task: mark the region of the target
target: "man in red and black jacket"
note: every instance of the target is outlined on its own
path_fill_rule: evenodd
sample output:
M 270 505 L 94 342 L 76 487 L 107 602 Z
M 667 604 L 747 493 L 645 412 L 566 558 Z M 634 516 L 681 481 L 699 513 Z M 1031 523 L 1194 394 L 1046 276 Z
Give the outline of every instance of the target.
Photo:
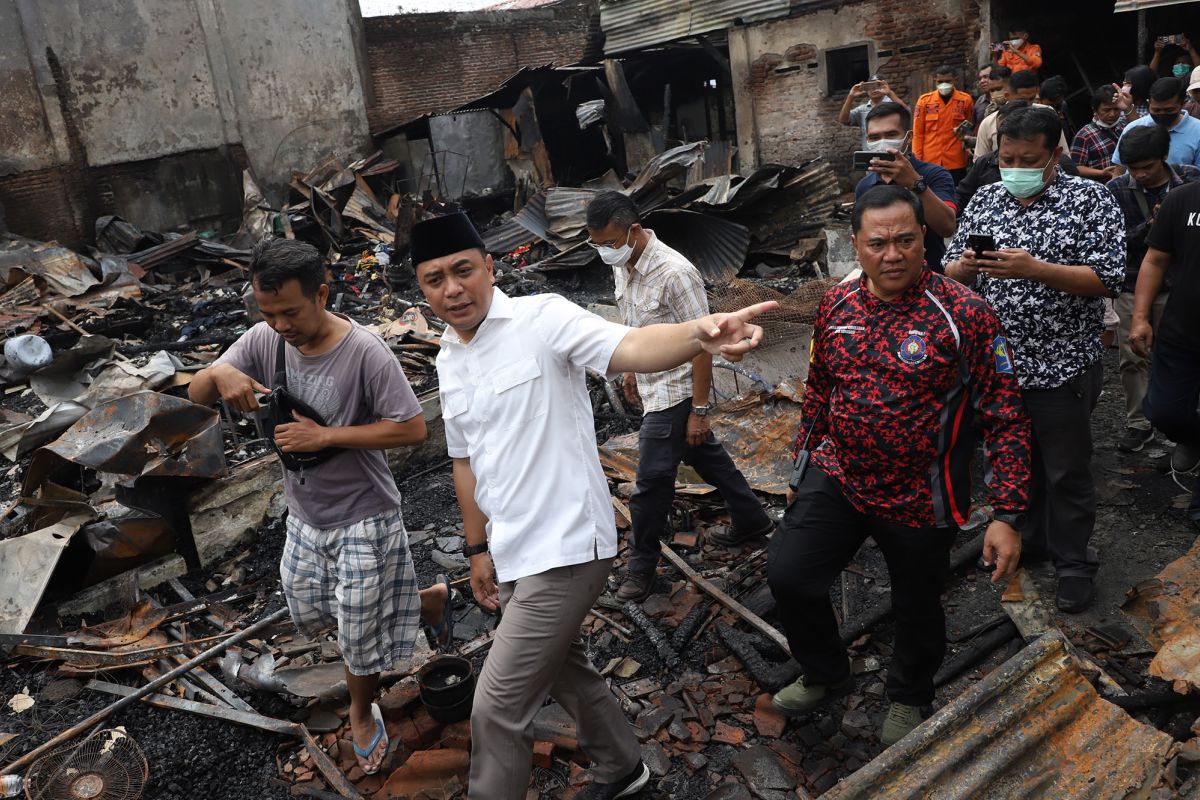
M 858 198 L 852 217 L 853 240 L 864 275 L 861 281 L 837 286 L 824 297 L 816 318 L 809 376 L 804 398 L 801 441 L 811 428 L 812 461 L 771 543 L 768 578 L 793 655 L 805 676 L 775 694 L 774 705 L 788 715 L 803 713 L 853 688 L 852 675 L 827 592 L 868 535 L 876 541 L 888 564 L 896 623 L 894 654 L 886 685 L 891 705 L 880 738 L 891 745 L 928 716 L 933 697 L 933 678 L 945 654 L 945 619 L 940 597 L 948 571 L 949 551 L 958 527 L 966 521 L 970 500 L 970 464 L 978 430 L 982 430 L 988 466 L 986 473 L 995 518 L 985 534 L 984 558 L 997 564 L 994 581 L 1008 576 L 1017 568 L 1030 474 L 1031 431 L 1000 322 L 986 302 L 972 291 L 923 267 L 923 214 L 917 198 L 900 186 L 880 186 Z

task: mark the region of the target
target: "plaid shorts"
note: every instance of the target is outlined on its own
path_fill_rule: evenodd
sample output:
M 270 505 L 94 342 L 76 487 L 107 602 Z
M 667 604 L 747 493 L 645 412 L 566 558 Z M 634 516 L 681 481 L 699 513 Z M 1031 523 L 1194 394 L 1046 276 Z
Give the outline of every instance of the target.
M 419 626 L 420 604 L 416 578 L 401 512 L 398 508 L 343 527 L 324 529 L 312 527 L 290 514 L 287 519 L 287 535 L 280 566 L 282 585 L 294 623 L 302 634 L 312 639 L 336 625 L 338 642 L 348 669 L 354 675 L 372 675 L 390 668 L 411 656 Z

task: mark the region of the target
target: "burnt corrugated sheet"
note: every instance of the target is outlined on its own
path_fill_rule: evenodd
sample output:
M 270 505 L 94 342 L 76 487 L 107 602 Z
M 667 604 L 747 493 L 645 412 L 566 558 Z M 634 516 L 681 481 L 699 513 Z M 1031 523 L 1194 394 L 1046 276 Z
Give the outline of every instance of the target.
M 673 0 L 618 0 L 601 4 L 601 26 L 605 36 L 605 54 L 621 53 L 729 28 L 737 21 L 747 23 L 782 17 L 790 12 L 791 0 L 693 0 L 683 3 Z
M 938 800 L 1028 800 L 1032 798 L 1071 798 L 1075 800 L 1145 797 L 1163 778 L 1177 747 L 1170 735 L 1135 720 L 1123 710 L 1101 698 L 1080 672 L 1059 631 L 1044 635 L 941 710 L 898 743 L 822 796 L 831 800 L 858 798 L 904 798 Z
M 1169 564 L 1155 577 L 1137 584 L 1130 592 L 1123 609 L 1150 643 L 1160 649 L 1148 668 L 1151 675 L 1175 682 L 1178 690 L 1186 692 L 1200 687 L 1200 623 L 1194 610 L 1200 605 L 1200 540 L 1187 553 Z
M 644 224 L 653 230 L 660 240 L 681 253 L 712 283 L 724 285 L 734 278 L 745 262 L 750 242 L 749 230 L 745 226 L 711 215 L 680 209 L 661 209 L 645 215 Z

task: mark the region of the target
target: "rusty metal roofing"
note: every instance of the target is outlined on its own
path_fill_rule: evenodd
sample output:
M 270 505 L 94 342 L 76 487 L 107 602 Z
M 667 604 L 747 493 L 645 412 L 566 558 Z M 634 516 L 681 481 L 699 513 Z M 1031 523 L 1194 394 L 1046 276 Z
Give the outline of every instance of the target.
M 1138 584 L 1131 589 L 1123 609 L 1150 643 L 1159 649 L 1149 668 L 1150 674 L 1174 682 L 1177 689 L 1185 693 L 1192 688 L 1200 688 L 1200 622 L 1194 612 L 1200 602 L 1200 540 L 1187 553 L 1169 564 L 1155 577 Z
M 1038 639 L 945 707 L 898 743 L 822 796 L 830 800 L 869 798 L 951 800 L 1057 798 L 1087 799 L 1145 797 L 1164 778 L 1177 747 L 1171 736 L 1132 718 L 1127 712 L 1101 698 L 1079 670 L 1061 633 L 1055 630 Z
M 790 12 L 791 0 L 693 0 L 683 4 L 675 0 L 609 0 L 601 4 L 601 26 L 605 36 L 605 54 L 613 54 L 635 50 L 729 28 L 737 22 L 748 23 L 786 16 Z
M 1197 2 L 1195 0 L 1117 0 L 1114 9 L 1114 13 L 1142 10 L 1152 8 L 1171 5 L 1178 5 Z

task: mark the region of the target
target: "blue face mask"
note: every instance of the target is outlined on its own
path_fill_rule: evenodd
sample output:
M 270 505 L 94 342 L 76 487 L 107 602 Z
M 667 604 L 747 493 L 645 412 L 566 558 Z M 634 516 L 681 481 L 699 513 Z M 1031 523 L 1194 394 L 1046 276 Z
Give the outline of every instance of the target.
M 1175 64 L 1172 68 L 1173 75 L 1178 78 L 1183 78 L 1191 74 L 1192 67 L 1185 64 Z
M 1007 190 L 1015 197 L 1022 199 L 1028 198 L 1038 194 L 1043 191 L 1047 183 L 1046 173 L 1046 166 L 1039 168 L 1000 168 L 1001 181 Z

